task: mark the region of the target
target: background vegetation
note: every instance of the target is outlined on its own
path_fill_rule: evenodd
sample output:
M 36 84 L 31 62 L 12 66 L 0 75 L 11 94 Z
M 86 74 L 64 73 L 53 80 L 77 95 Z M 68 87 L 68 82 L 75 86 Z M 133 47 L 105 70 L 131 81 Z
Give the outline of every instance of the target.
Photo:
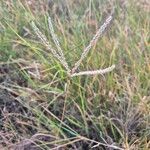
M 103 150 L 107 149 L 146 150 L 150 149 L 150 2 L 147 0 L 90 0 L 58 0 L 54 1 L 50 0 L 1 0 L 0 3 L 0 149 L 25 150 L 48 150 L 46 149 L 84 150 L 88 149 Z M 80 70 L 92 70 L 107 67 L 116 63 L 116 69 L 104 76 L 99 75 L 74 77 L 70 79 L 66 74 L 64 69 L 44 46 L 36 36 L 31 26 L 31 21 L 35 21 L 39 28 L 46 36 L 55 48 L 48 30 L 47 16 L 51 15 L 54 26 L 67 60 L 72 67 L 79 58 L 83 49 L 88 43 L 104 20 L 113 12 L 114 14 L 114 20 L 112 26 L 105 35 L 94 47 L 91 51 L 80 67 Z

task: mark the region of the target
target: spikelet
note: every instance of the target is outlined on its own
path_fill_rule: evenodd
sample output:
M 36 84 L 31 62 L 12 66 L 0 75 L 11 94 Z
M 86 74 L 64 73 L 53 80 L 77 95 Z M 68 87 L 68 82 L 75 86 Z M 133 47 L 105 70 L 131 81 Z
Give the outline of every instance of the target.
M 89 51 L 92 47 L 103 34 L 104 32 L 107 28 L 111 22 L 112 20 L 112 16 L 109 16 L 104 23 L 99 29 L 94 36 L 87 47 L 84 49 L 82 54 L 81 55 L 80 59 L 76 62 L 73 69 L 72 68 L 72 73 L 74 73 L 81 63 L 82 61 L 87 55 Z
M 58 51 L 58 53 L 66 64 L 67 64 L 68 69 L 69 68 L 65 58 L 62 50 L 57 36 L 54 31 L 54 30 L 51 19 L 49 16 L 48 19 L 49 30 L 51 34 L 53 40 L 55 44 Z
M 61 59 L 63 58 L 58 54 L 57 54 L 56 50 L 54 50 L 50 44 L 47 39 L 41 32 L 37 26 L 36 26 L 34 22 L 31 23 L 31 24 L 34 31 L 38 37 L 44 45 L 45 46 L 46 46 L 48 50 L 50 50 L 53 56 L 58 59 L 63 66 L 64 66 L 68 73 L 69 75 L 70 70 L 67 63 L 63 60 L 65 59 Z
M 103 69 L 102 69 L 91 71 L 82 71 L 78 73 L 75 73 L 71 74 L 71 77 L 77 76 L 88 75 L 95 75 L 99 74 L 103 75 L 104 74 L 112 71 L 115 67 L 115 65 L 111 65 L 113 66 Z

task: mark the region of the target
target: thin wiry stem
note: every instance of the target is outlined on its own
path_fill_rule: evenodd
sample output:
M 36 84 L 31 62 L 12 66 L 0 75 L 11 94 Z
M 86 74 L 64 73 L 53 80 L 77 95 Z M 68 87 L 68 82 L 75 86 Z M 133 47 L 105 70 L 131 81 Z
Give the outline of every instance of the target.
M 99 29 L 94 36 L 90 42 L 90 44 L 86 47 L 81 55 L 80 59 L 76 62 L 72 70 L 72 73 L 74 73 L 81 63 L 82 61 L 87 55 L 89 51 L 92 47 L 103 34 L 104 32 L 107 28 L 111 22 L 113 18 L 112 16 L 109 16 L 104 23 Z
M 57 36 L 54 31 L 54 30 L 51 18 L 49 16 L 48 19 L 49 30 L 51 34 L 53 40 L 55 44 L 58 51 L 58 53 L 66 64 L 69 69 L 68 63 L 67 63 L 62 50 Z
M 41 32 L 35 24 L 33 21 L 31 24 L 34 31 L 38 37 L 44 45 L 45 46 L 49 49 L 47 50 L 50 50 L 54 57 L 58 59 L 63 66 L 64 66 L 68 73 L 69 75 L 70 71 L 70 70 L 67 63 L 65 62 L 64 61 L 61 56 L 57 54 L 56 50 L 53 49 L 49 43 L 47 39 Z
M 91 71 L 85 71 L 77 73 L 75 73 L 71 74 L 71 77 L 85 75 L 91 75 L 104 74 L 112 71 L 115 67 L 115 65 L 111 65 L 113 66 L 103 69 L 102 69 Z

